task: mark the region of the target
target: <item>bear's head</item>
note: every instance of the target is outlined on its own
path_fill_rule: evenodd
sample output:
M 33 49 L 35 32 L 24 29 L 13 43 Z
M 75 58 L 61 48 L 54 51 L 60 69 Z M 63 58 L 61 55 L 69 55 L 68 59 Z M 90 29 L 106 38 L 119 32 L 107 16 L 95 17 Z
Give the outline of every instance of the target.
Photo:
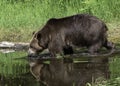
M 44 35 L 39 31 L 39 32 L 33 34 L 32 40 L 30 42 L 28 52 L 28 56 L 36 56 L 37 55 L 45 49 L 47 48 L 48 40 L 47 42 L 47 37 Z

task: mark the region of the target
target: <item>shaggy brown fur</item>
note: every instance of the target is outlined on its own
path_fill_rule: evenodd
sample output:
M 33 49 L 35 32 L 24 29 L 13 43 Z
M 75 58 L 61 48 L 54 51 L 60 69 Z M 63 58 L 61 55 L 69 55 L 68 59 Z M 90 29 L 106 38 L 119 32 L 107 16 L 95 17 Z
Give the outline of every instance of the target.
M 91 54 L 95 54 L 101 47 L 104 47 L 111 50 L 111 52 L 114 48 L 114 46 L 112 42 L 108 42 L 107 37 L 107 27 L 105 23 L 99 19 L 97 17 L 86 14 L 79 14 L 77 15 L 71 16 L 63 18 L 55 19 L 55 18 L 48 20 L 48 21 L 42 29 L 42 30 L 39 31 L 35 33 L 30 43 L 29 53 L 30 55 L 34 55 L 42 51 L 43 50 L 48 48 L 50 53 L 54 58 L 56 55 L 57 54 L 72 54 L 73 52 L 72 48 L 73 46 L 84 47 L 88 48 L 88 52 Z M 32 54 L 31 52 L 32 50 Z

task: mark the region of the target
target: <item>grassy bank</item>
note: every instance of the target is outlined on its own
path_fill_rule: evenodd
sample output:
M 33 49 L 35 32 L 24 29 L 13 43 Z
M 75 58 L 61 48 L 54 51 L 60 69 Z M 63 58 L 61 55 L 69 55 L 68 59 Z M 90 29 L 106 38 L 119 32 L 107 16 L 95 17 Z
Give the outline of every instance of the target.
M 110 27 L 111 31 L 114 31 L 113 28 L 117 29 L 118 32 L 119 28 L 120 27 L 117 27 L 120 23 L 119 24 L 120 13 L 119 9 L 120 11 L 119 5 L 120 7 L 120 1 L 118 0 L 79 0 L 0 0 L 0 37 L 0 41 L 5 41 L 3 40 L 12 41 L 22 41 L 26 42 L 30 40 L 32 31 L 36 31 L 37 30 L 44 25 L 46 21 L 50 18 L 54 17 L 58 18 L 76 14 L 79 13 L 86 13 L 97 16 L 98 17 L 109 24 L 110 24 Z M 112 23 L 113 21 L 119 23 Z M 116 33 L 115 31 L 114 33 Z M 115 28 L 116 27 L 118 28 Z
M 11 76 L 12 75 L 14 77 L 18 75 L 20 73 L 25 73 L 26 71 L 26 65 L 29 63 L 27 62 L 29 61 L 25 60 L 27 57 L 26 58 L 23 56 L 26 56 L 26 53 L 22 52 L 16 52 L 12 53 L 4 53 L 6 54 L 0 53 L 0 74 L 4 75 L 5 76 Z M 23 59 L 19 59 L 21 58 L 23 57 L 25 58 Z

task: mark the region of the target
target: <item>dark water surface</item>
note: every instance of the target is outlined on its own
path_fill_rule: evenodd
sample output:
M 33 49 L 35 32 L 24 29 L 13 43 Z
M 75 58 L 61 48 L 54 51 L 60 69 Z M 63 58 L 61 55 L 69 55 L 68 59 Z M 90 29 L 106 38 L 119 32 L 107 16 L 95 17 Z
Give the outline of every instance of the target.
M 0 55 L 0 86 L 103 86 L 101 85 L 97 85 L 103 83 L 103 81 L 109 80 L 113 78 L 119 78 L 120 76 L 120 61 L 119 56 L 100 58 L 101 57 L 89 58 L 76 58 L 72 57 L 75 59 L 69 58 L 53 59 L 45 61 L 40 61 L 40 59 L 31 59 L 27 60 L 23 58 L 24 59 L 18 59 L 20 58 L 15 59 L 15 57 L 25 56 L 24 55 L 23 53 L 18 55 L 17 53 L 13 54 L 8 54 Z M 119 86 L 119 81 L 117 84 L 117 81 L 115 86 Z M 103 85 L 106 86 L 114 86 L 112 85 Z

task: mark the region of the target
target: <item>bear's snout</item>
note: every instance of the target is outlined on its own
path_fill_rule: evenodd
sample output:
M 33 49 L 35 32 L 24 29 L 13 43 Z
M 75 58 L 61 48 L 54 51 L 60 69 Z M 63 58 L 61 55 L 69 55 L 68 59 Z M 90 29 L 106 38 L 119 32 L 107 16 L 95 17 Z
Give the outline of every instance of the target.
M 37 55 L 37 53 L 31 49 L 29 48 L 28 52 L 28 56 L 31 57 L 33 57 Z

